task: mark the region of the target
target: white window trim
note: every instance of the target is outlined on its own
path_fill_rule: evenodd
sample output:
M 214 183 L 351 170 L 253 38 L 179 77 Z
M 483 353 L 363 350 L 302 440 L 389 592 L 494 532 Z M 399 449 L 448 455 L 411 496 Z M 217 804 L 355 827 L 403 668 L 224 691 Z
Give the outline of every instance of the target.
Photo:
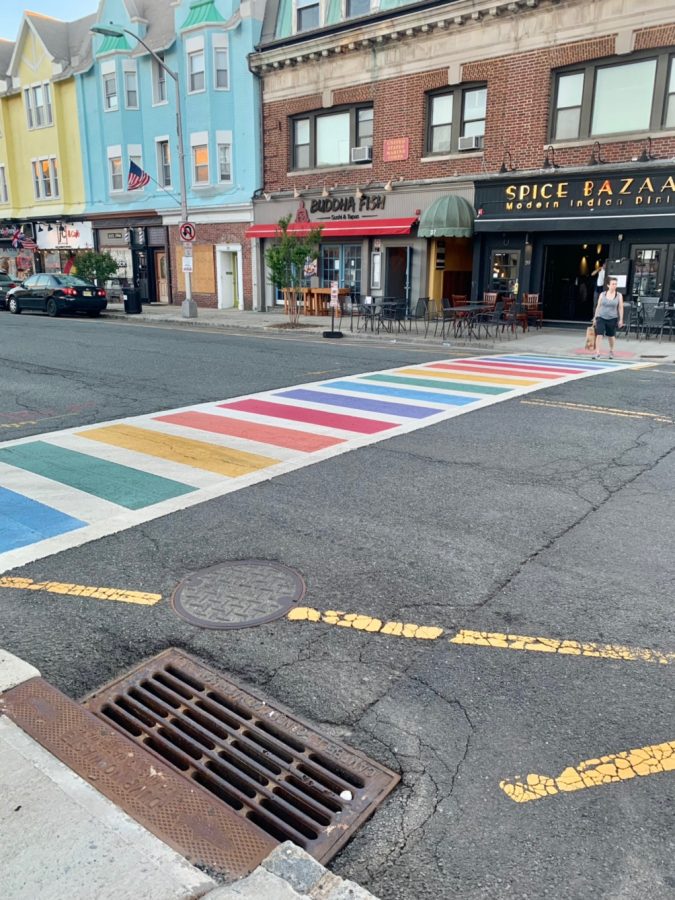
M 168 105 L 168 81 L 169 77 L 167 72 L 162 69 L 154 58 L 152 60 L 152 106 L 154 107 Z M 159 82 L 157 75 L 161 71 L 164 76 L 164 80 L 166 97 L 164 100 L 157 100 L 157 94 L 156 87 Z
M 53 127 L 54 123 L 53 98 L 50 81 L 38 81 L 22 87 L 22 91 L 24 100 L 24 107 L 26 114 L 27 127 L 30 131 Z M 42 109 L 44 113 L 45 119 L 44 123 L 40 125 L 36 124 L 36 113 L 37 107 L 33 105 L 33 92 L 36 87 L 41 87 L 43 91 L 43 102 Z M 47 120 L 47 111 L 49 111 L 49 120 Z M 47 103 L 47 93 L 49 96 L 49 103 Z M 28 106 L 26 103 L 26 97 L 28 100 Z
M 319 9 L 319 22 L 317 28 L 320 28 L 324 26 L 326 13 L 324 0 L 317 0 L 317 3 L 309 2 L 302 7 L 309 6 L 318 5 Z M 292 34 L 300 34 L 305 33 L 297 29 L 298 19 L 298 12 L 299 8 L 297 0 L 293 0 L 292 7 L 293 12 L 292 29 Z
M 124 60 L 123 65 L 123 77 L 124 99 L 125 109 L 134 110 L 138 110 L 140 107 L 140 100 L 139 85 L 138 70 L 135 61 Z M 128 94 L 126 78 L 128 74 L 133 74 L 135 77 L 135 81 L 136 105 L 129 105 L 128 100 Z
M 155 156 L 157 171 L 157 180 L 161 188 L 166 189 L 173 189 L 173 163 L 171 149 L 171 143 L 169 135 L 163 135 L 154 137 L 155 145 Z M 169 152 L 169 162 L 170 182 L 166 184 L 162 184 L 163 172 L 163 165 L 160 154 L 160 144 L 168 144 Z
M 145 170 L 143 164 L 143 150 L 142 145 L 127 145 L 127 154 L 128 164 L 125 174 L 123 165 L 124 190 L 128 190 L 128 177 L 130 164 L 133 158 L 137 161 L 136 163 L 144 172 Z M 144 191 L 146 187 L 140 187 L 135 190 L 134 193 L 140 193 Z
M 107 147 L 107 172 L 109 192 L 111 194 L 119 194 L 124 192 L 124 162 L 121 145 L 112 145 Z M 119 190 L 113 187 L 112 171 L 110 162 L 112 158 L 116 159 L 119 158 L 121 162 L 122 178 L 122 186 Z
M 216 131 L 216 159 L 217 183 L 221 185 L 231 185 L 233 182 L 233 144 L 231 131 Z M 230 149 L 230 176 L 228 180 L 221 180 L 220 175 L 220 168 L 219 149 L 221 145 L 228 145 Z
M 112 72 L 101 72 L 101 87 L 104 113 L 114 113 L 119 111 L 120 107 L 120 103 L 119 82 L 117 77 L 117 73 L 114 69 Z M 114 96 L 117 98 L 117 105 L 113 107 L 107 105 L 107 97 L 105 88 L 106 82 L 106 78 L 111 75 L 114 76 L 116 92 Z
M 9 193 L 6 172 L 6 167 L 4 164 L 0 164 L 0 205 L 9 205 Z
M 190 155 L 191 183 L 193 188 L 198 190 L 211 186 L 212 162 L 211 157 L 211 148 L 209 142 L 209 134 L 207 131 L 190 133 Z M 206 145 L 208 156 L 208 179 L 204 182 L 196 182 L 195 177 L 194 147 Z
M 229 91 L 231 82 L 230 61 L 230 52 L 228 38 L 227 34 L 214 34 L 212 39 L 213 69 L 213 91 Z M 217 51 L 225 50 L 227 62 L 226 73 L 227 71 L 227 87 L 217 87 L 217 74 L 218 70 L 216 62 Z
M 185 42 L 186 80 L 185 78 L 186 94 L 191 95 L 205 93 L 207 86 L 207 65 L 205 47 L 205 40 L 203 35 L 188 38 Z M 203 57 L 204 69 L 203 67 L 204 83 L 203 89 L 193 90 L 190 89 L 191 72 L 190 69 L 190 56 L 197 53 L 201 53 Z
M 35 201 L 42 201 L 51 202 L 60 198 L 60 183 L 58 183 L 58 163 L 56 155 L 36 157 L 31 159 L 31 176 L 33 183 L 34 195 Z M 52 191 L 51 196 L 44 195 L 42 164 L 45 160 L 49 162 L 49 180 Z M 34 168 L 36 163 L 38 166 L 38 173 L 37 186 L 35 181 Z M 56 185 L 57 190 L 54 189 Z

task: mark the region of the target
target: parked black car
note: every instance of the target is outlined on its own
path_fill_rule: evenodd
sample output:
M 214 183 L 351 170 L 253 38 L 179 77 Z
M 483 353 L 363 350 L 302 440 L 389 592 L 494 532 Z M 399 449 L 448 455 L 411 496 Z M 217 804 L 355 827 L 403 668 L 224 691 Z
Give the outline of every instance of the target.
M 9 289 L 16 287 L 19 283 L 17 279 L 3 272 L 0 272 L 0 309 L 7 309 L 6 300 L 6 296 Z
M 8 291 L 6 302 L 10 312 L 17 314 L 25 310 L 45 312 L 52 317 L 64 312 L 84 312 L 93 317 L 98 315 L 107 305 L 106 292 L 93 284 L 71 275 L 38 274 L 29 277 L 22 284 Z

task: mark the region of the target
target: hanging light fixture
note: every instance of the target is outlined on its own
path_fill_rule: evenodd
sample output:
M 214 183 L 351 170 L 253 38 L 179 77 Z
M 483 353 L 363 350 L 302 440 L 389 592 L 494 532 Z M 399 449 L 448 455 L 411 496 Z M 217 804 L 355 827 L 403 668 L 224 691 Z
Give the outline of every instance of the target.
M 553 146 L 549 145 L 546 149 L 546 153 L 543 165 L 543 168 L 550 169 L 556 169 L 560 167 L 555 161 L 555 150 Z
M 644 163 L 654 160 L 658 158 L 652 154 L 652 139 L 650 136 L 646 138 L 645 143 L 643 147 L 642 152 L 638 160 L 639 162 Z
M 389 180 L 384 186 L 384 190 L 388 192 L 390 192 L 393 190 L 392 181 L 390 178 Z
M 293 193 L 294 200 L 300 198 L 301 195 L 297 188 L 297 186 L 294 186 Z
M 321 194 L 322 197 L 325 198 L 329 197 L 329 193 L 324 180 L 323 187 Z
M 604 164 L 605 161 L 601 158 L 601 145 L 597 140 L 593 145 L 591 156 L 589 161 L 589 165 L 597 165 Z
M 363 197 L 363 193 L 357 183 L 355 194 L 355 199 L 359 200 Z
M 505 150 L 503 154 L 502 164 L 499 170 L 499 174 L 505 174 L 514 170 L 511 154 L 509 150 Z

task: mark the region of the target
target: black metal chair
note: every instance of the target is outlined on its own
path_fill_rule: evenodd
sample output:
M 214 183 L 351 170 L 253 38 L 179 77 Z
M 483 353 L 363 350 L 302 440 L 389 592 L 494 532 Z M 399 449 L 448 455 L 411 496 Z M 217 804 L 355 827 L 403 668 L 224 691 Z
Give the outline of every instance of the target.
M 504 301 L 498 300 L 493 309 L 484 314 L 481 324 L 485 327 L 486 333 L 486 337 L 490 338 L 490 328 L 494 326 L 494 337 L 500 340 L 502 339 L 503 320 L 504 310 Z
M 419 333 L 419 328 L 418 323 L 422 320 L 425 324 L 425 338 L 427 334 L 429 325 L 429 297 L 422 297 L 418 299 L 413 310 L 408 311 L 406 318 L 409 323 L 415 322 L 416 333 Z
M 517 329 L 523 315 L 522 304 L 512 303 L 504 315 L 502 322 L 502 334 L 508 329 L 513 337 L 517 340 Z
M 658 333 L 660 342 L 662 339 L 663 331 L 666 324 L 667 310 L 665 306 L 657 306 L 649 304 L 644 307 L 643 329 L 647 338 Z M 672 324 L 668 319 L 668 326 L 671 339 L 672 337 Z
M 407 310 L 407 303 L 405 299 L 388 297 L 383 299 L 378 320 L 378 332 L 381 328 L 385 331 L 391 333 L 396 325 L 398 331 L 405 330 L 405 325 Z

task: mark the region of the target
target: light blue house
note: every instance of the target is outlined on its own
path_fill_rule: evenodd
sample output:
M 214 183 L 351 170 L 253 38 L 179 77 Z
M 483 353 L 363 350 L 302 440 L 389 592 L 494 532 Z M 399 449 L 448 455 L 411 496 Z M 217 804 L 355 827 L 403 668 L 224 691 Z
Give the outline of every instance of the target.
M 243 232 L 252 220 L 252 194 L 261 187 L 259 86 L 248 68 L 247 57 L 260 38 L 265 0 L 100 0 L 96 23 L 120 25 L 144 42 L 178 78 L 182 106 L 186 184 L 190 220 L 197 227 L 193 253 L 193 297 L 200 306 L 251 306 L 251 265 Z M 87 217 L 93 223 L 98 248 L 111 251 L 120 265 L 120 274 L 136 284 L 144 301 L 179 302 L 183 298 L 182 249 L 177 227 L 180 219 L 180 178 L 176 117 L 176 89 L 174 81 L 147 49 L 130 35 L 118 38 L 94 35 L 89 59 L 80 61 L 77 78 Z M 130 191 L 129 172 L 132 162 L 151 178 L 139 188 Z

